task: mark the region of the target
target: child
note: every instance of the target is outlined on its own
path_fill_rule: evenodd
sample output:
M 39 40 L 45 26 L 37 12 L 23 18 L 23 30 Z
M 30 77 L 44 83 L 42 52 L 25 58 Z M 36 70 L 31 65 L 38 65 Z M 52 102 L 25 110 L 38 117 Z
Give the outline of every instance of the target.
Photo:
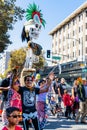
M 70 96 L 67 91 L 68 90 L 64 90 L 63 100 L 65 108 L 66 108 L 65 113 L 65 117 L 67 117 L 67 119 L 71 119 L 70 115 L 72 111 L 71 108 L 72 104 L 72 100 Z
M 54 95 L 52 95 L 51 98 L 50 102 L 51 110 L 52 114 L 55 115 L 56 113 L 56 103 Z
M 54 95 L 51 97 L 50 104 L 55 105 L 56 103 Z
M 40 124 L 40 129 L 42 130 L 45 126 L 45 120 L 46 122 L 45 117 L 45 110 L 46 102 L 46 98 L 47 92 L 39 94 L 38 93 L 37 100 L 37 104 L 36 102 L 37 109 L 38 117 Z M 42 78 L 38 83 L 38 85 L 41 87 L 39 88 L 44 88 L 45 84 L 45 82 Z
M 14 107 L 10 107 L 6 109 L 6 115 L 8 122 L 8 124 L 1 129 L 4 130 L 21 130 L 23 129 L 19 126 L 18 126 L 20 115 L 21 117 L 20 112 L 20 110 L 18 108 Z
M 15 107 L 15 106 L 20 109 L 20 112 L 22 112 L 22 106 L 21 97 L 19 93 L 17 92 L 18 88 L 19 90 L 20 84 L 18 77 L 14 76 L 12 80 L 12 83 L 10 88 L 8 89 L 7 100 L 5 103 L 5 108 L 3 111 L 2 116 L 2 120 L 4 124 L 8 123 L 6 117 L 5 110 L 6 108 L 11 107 Z M 4 87 L 0 88 L 4 91 L 5 87 L 3 88 Z

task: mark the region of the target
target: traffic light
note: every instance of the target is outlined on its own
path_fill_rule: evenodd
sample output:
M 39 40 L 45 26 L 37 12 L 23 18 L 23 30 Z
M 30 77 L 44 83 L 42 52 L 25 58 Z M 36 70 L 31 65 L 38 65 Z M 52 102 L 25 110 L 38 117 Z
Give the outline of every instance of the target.
M 51 51 L 49 50 L 47 50 L 47 58 L 50 58 Z

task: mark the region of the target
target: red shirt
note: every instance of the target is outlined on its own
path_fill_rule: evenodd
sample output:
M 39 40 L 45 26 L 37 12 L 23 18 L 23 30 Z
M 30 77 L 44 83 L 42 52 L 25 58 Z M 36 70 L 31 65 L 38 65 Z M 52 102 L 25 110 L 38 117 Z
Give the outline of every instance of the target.
M 23 129 L 19 126 L 15 126 L 15 130 L 21 130 Z M 9 130 L 6 126 L 1 129 L 3 130 Z
M 64 106 L 71 106 L 72 104 L 72 100 L 69 94 L 64 94 L 63 97 Z

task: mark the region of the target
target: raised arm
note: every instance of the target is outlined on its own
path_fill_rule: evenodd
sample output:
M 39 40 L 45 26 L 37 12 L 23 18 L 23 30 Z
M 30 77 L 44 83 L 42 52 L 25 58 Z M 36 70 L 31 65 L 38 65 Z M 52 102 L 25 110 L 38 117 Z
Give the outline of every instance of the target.
M 71 90 L 72 96 L 74 99 L 74 88 L 73 86 Z
M 9 88 L 10 90 L 10 86 L 6 87 L 0 87 L 0 90 L 5 91 L 7 90 L 7 92 Z
M 42 89 L 41 87 L 39 93 L 41 93 L 48 92 L 49 88 L 50 87 L 52 82 L 50 78 L 47 78 L 46 81 L 46 83 L 44 87 Z

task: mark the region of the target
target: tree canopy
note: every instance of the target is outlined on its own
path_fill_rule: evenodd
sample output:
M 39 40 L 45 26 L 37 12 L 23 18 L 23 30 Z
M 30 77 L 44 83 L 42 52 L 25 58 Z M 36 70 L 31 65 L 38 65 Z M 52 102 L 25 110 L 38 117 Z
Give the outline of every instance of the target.
M 17 67 L 21 70 L 20 71 L 23 69 L 25 61 L 26 55 L 26 53 L 24 49 L 22 48 L 18 49 L 20 50 L 15 50 L 11 52 L 10 57 L 8 64 L 8 70 L 10 67 L 11 71 L 12 69 Z
M 13 30 L 13 27 L 14 23 L 18 21 L 18 20 L 22 20 L 24 12 L 25 12 L 24 9 L 23 9 L 18 6 L 16 6 L 16 0 L 3 0 L 5 1 L 0 1 L 0 53 L 4 52 L 4 50 L 6 50 L 9 44 L 12 44 L 12 40 L 11 42 L 10 39 L 9 30 Z
M 11 52 L 10 57 L 8 64 L 8 68 L 7 71 L 10 70 L 11 70 L 16 67 L 18 67 L 18 68 L 20 71 L 21 72 L 24 66 L 26 58 L 26 52 L 24 48 L 20 48 L 19 50 L 15 50 Z M 39 62 L 37 63 L 33 63 L 33 67 L 36 69 L 38 69 L 43 68 L 45 61 L 44 57 L 42 56 L 44 55 L 40 55 L 39 58 Z

